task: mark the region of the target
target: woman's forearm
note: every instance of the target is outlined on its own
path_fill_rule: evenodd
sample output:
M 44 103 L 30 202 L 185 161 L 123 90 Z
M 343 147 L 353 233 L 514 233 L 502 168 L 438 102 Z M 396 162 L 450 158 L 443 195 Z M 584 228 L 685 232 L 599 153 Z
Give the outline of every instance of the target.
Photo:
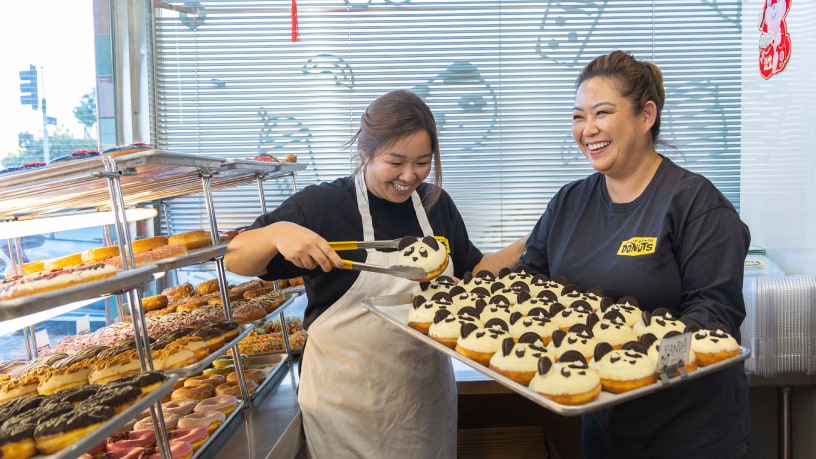
M 530 235 L 527 235 L 515 241 L 506 247 L 496 252 L 486 254 L 473 270 L 474 274 L 482 270 L 487 270 L 496 275 L 503 268 L 513 268 L 519 264 L 521 256 L 524 252 L 527 240 Z

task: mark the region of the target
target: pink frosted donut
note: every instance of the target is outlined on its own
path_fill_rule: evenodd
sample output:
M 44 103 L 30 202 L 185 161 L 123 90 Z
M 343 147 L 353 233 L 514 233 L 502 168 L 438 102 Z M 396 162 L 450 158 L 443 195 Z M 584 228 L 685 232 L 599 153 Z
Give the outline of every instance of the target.
M 179 428 L 168 432 L 168 436 L 170 441 L 176 440 L 190 443 L 195 450 L 203 444 L 205 440 L 210 436 L 207 428 L 202 426 L 195 426 L 197 427 Z
M 120 434 L 116 434 L 108 438 L 105 448 L 109 452 L 111 451 L 139 447 L 143 448 L 155 445 L 156 437 L 155 431 L 152 429 L 146 430 L 135 430 Z
M 78 459 L 96 459 L 100 458 L 111 459 L 140 459 L 145 450 L 144 448 L 138 447 L 134 447 L 130 448 L 125 448 L 106 452 L 99 454 L 86 453 L 78 457 Z
M 181 416 L 184 416 L 193 412 L 193 410 L 199 401 L 194 399 L 179 399 L 170 401 L 162 404 L 162 408 L 163 412 L 175 413 Z
M 170 412 L 163 412 L 164 421 L 167 429 L 171 429 L 176 428 L 181 416 L 178 414 Z M 148 429 L 152 430 L 154 429 L 152 416 L 148 416 L 138 421 L 134 424 L 134 430 L 144 430 Z
M 185 458 L 191 456 L 193 452 L 193 449 L 191 444 L 187 442 L 176 440 L 171 440 L 170 443 L 171 454 L 172 458 Z M 158 447 L 146 448 L 139 457 L 143 459 L 162 459 L 162 457 Z
M 179 419 L 177 428 L 198 427 L 206 427 L 211 435 L 215 431 L 226 418 L 226 416 L 223 412 L 215 410 L 204 411 L 194 412 Z
M 196 404 L 194 410 L 196 412 L 211 410 L 217 410 L 222 412 L 226 415 L 232 412 L 239 402 L 238 398 L 232 395 L 218 395 L 201 401 Z

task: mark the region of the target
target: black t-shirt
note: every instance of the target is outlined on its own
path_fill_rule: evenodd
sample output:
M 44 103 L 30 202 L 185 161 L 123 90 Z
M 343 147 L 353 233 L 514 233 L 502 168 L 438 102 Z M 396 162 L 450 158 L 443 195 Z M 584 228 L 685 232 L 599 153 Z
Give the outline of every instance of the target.
M 278 221 L 291 221 L 314 231 L 329 241 L 360 241 L 363 237 L 363 224 L 357 205 L 354 181 L 352 177 L 343 177 L 332 182 L 309 186 L 290 197 L 276 209 L 258 217 L 250 228 L 262 227 Z M 269 262 L 264 279 L 282 279 L 303 276 L 308 302 L 304 319 L 305 328 L 349 289 L 359 275 L 358 271 L 334 269 L 327 274 L 318 268 L 310 271 L 295 266 L 278 255 Z M 453 265 L 454 274 L 458 277 L 471 270 L 482 259 L 482 254 L 470 241 L 463 219 L 450 196 L 443 189 L 441 197 L 427 213 L 434 235 L 446 237 L 450 244 L 450 261 Z M 401 203 L 393 203 L 379 198 L 368 192 L 368 199 L 376 240 L 394 239 L 406 236 L 423 236 L 411 199 Z M 365 261 L 365 250 L 349 252 L 340 252 L 341 257 L 354 261 Z M 417 190 L 421 198 L 431 191 L 433 185 L 422 183 Z
M 551 277 L 562 276 L 580 288 L 601 287 L 613 300 L 625 295 L 635 296 L 644 311 L 664 307 L 688 324 L 694 323 L 704 327 L 714 322 L 726 323 L 737 340 L 745 312 L 742 288 L 744 261 L 750 240 L 748 228 L 740 219 L 732 204 L 704 177 L 681 168 L 664 157 L 652 181 L 638 198 L 627 204 L 613 204 L 607 193 L 604 176 L 598 173 L 564 186 L 553 198 L 531 234 L 522 263 Z M 583 416 L 583 440 L 586 457 L 729 457 L 745 448 L 749 439 L 747 380 L 742 364 L 606 410 Z

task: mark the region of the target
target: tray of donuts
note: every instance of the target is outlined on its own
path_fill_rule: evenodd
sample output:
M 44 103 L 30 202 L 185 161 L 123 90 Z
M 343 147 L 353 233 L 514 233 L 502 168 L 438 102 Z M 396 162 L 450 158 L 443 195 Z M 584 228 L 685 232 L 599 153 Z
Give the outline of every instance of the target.
M 25 395 L 0 404 L 0 450 L 5 458 L 19 458 L 40 457 L 73 459 L 103 450 L 107 438 L 128 425 L 129 421 L 171 392 L 177 377 L 157 371 L 147 371 L 101 384 L 84 384 L 48 394 Z
M 289 358 L 288 354 L 282 352 L 248 355 L 241 354 L 241 361 L 248 388 L 252 399 L 256 398 L 273 379 L 285 368 Z M 213 361 L 211 367 L 204 369 L 202 375 L 207 376 L 224 377 L 228 383 L 235 382 L 237 377 L 235 363 L 230 351 L 226 354 Z M 235 393 L 240 394 L 239 388 L 232 388 Z M 221 390 L 227 390 L 226 386 Z
M 497 277 L 485 272 L 458 280 L 443 276 L 422 285 L 413 293 L 369 298 L 362 302 L 365 307 L 411 336 L 465 364 L 491 379 L 556 413 L 569 416 L 577 415 L 615 405 L 722 369 L 749 358 L 749 351 L 738 344 L 723 324 L 711 324 L 708 328 L 687 327 L 667 310 L 641 311 L 635 298 L 608 299 L 599 291 L 579 291 L 562 279 L 552 280 L 530 274 L 523 266 L 514 270 L 503 270 Z

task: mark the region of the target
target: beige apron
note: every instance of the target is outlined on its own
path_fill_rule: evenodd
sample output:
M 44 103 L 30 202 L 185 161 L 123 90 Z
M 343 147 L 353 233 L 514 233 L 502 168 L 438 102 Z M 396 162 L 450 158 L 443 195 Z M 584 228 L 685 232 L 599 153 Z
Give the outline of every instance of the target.
M 416 339 L 367 310 L 361 303 L 364 298 L 408 292 L 417 286 L 415 282 L 387 275 L 362 271 L 348 291 L 312 323 L 308 330 L 309 340 L 304 352 L 298 394 L 309 456 L 314 459 L 333 458 L 369 458 L 388 459 L 411 458 L 456 458 L 457 394 L 450 358 Z M 362 174 L 356 176 L 357 204 L 363 220 L 364 240 L 375 240 L 368 203 L 367 191 Z M 416 190 L 411 196 L 415 211 L 424 235 L 433 235 L 432 230 Z M 369 249 L 366 262 L 377 264 L 387 263 L 388 254 Z M 444 274 L 452 275 L 451 263 Z

